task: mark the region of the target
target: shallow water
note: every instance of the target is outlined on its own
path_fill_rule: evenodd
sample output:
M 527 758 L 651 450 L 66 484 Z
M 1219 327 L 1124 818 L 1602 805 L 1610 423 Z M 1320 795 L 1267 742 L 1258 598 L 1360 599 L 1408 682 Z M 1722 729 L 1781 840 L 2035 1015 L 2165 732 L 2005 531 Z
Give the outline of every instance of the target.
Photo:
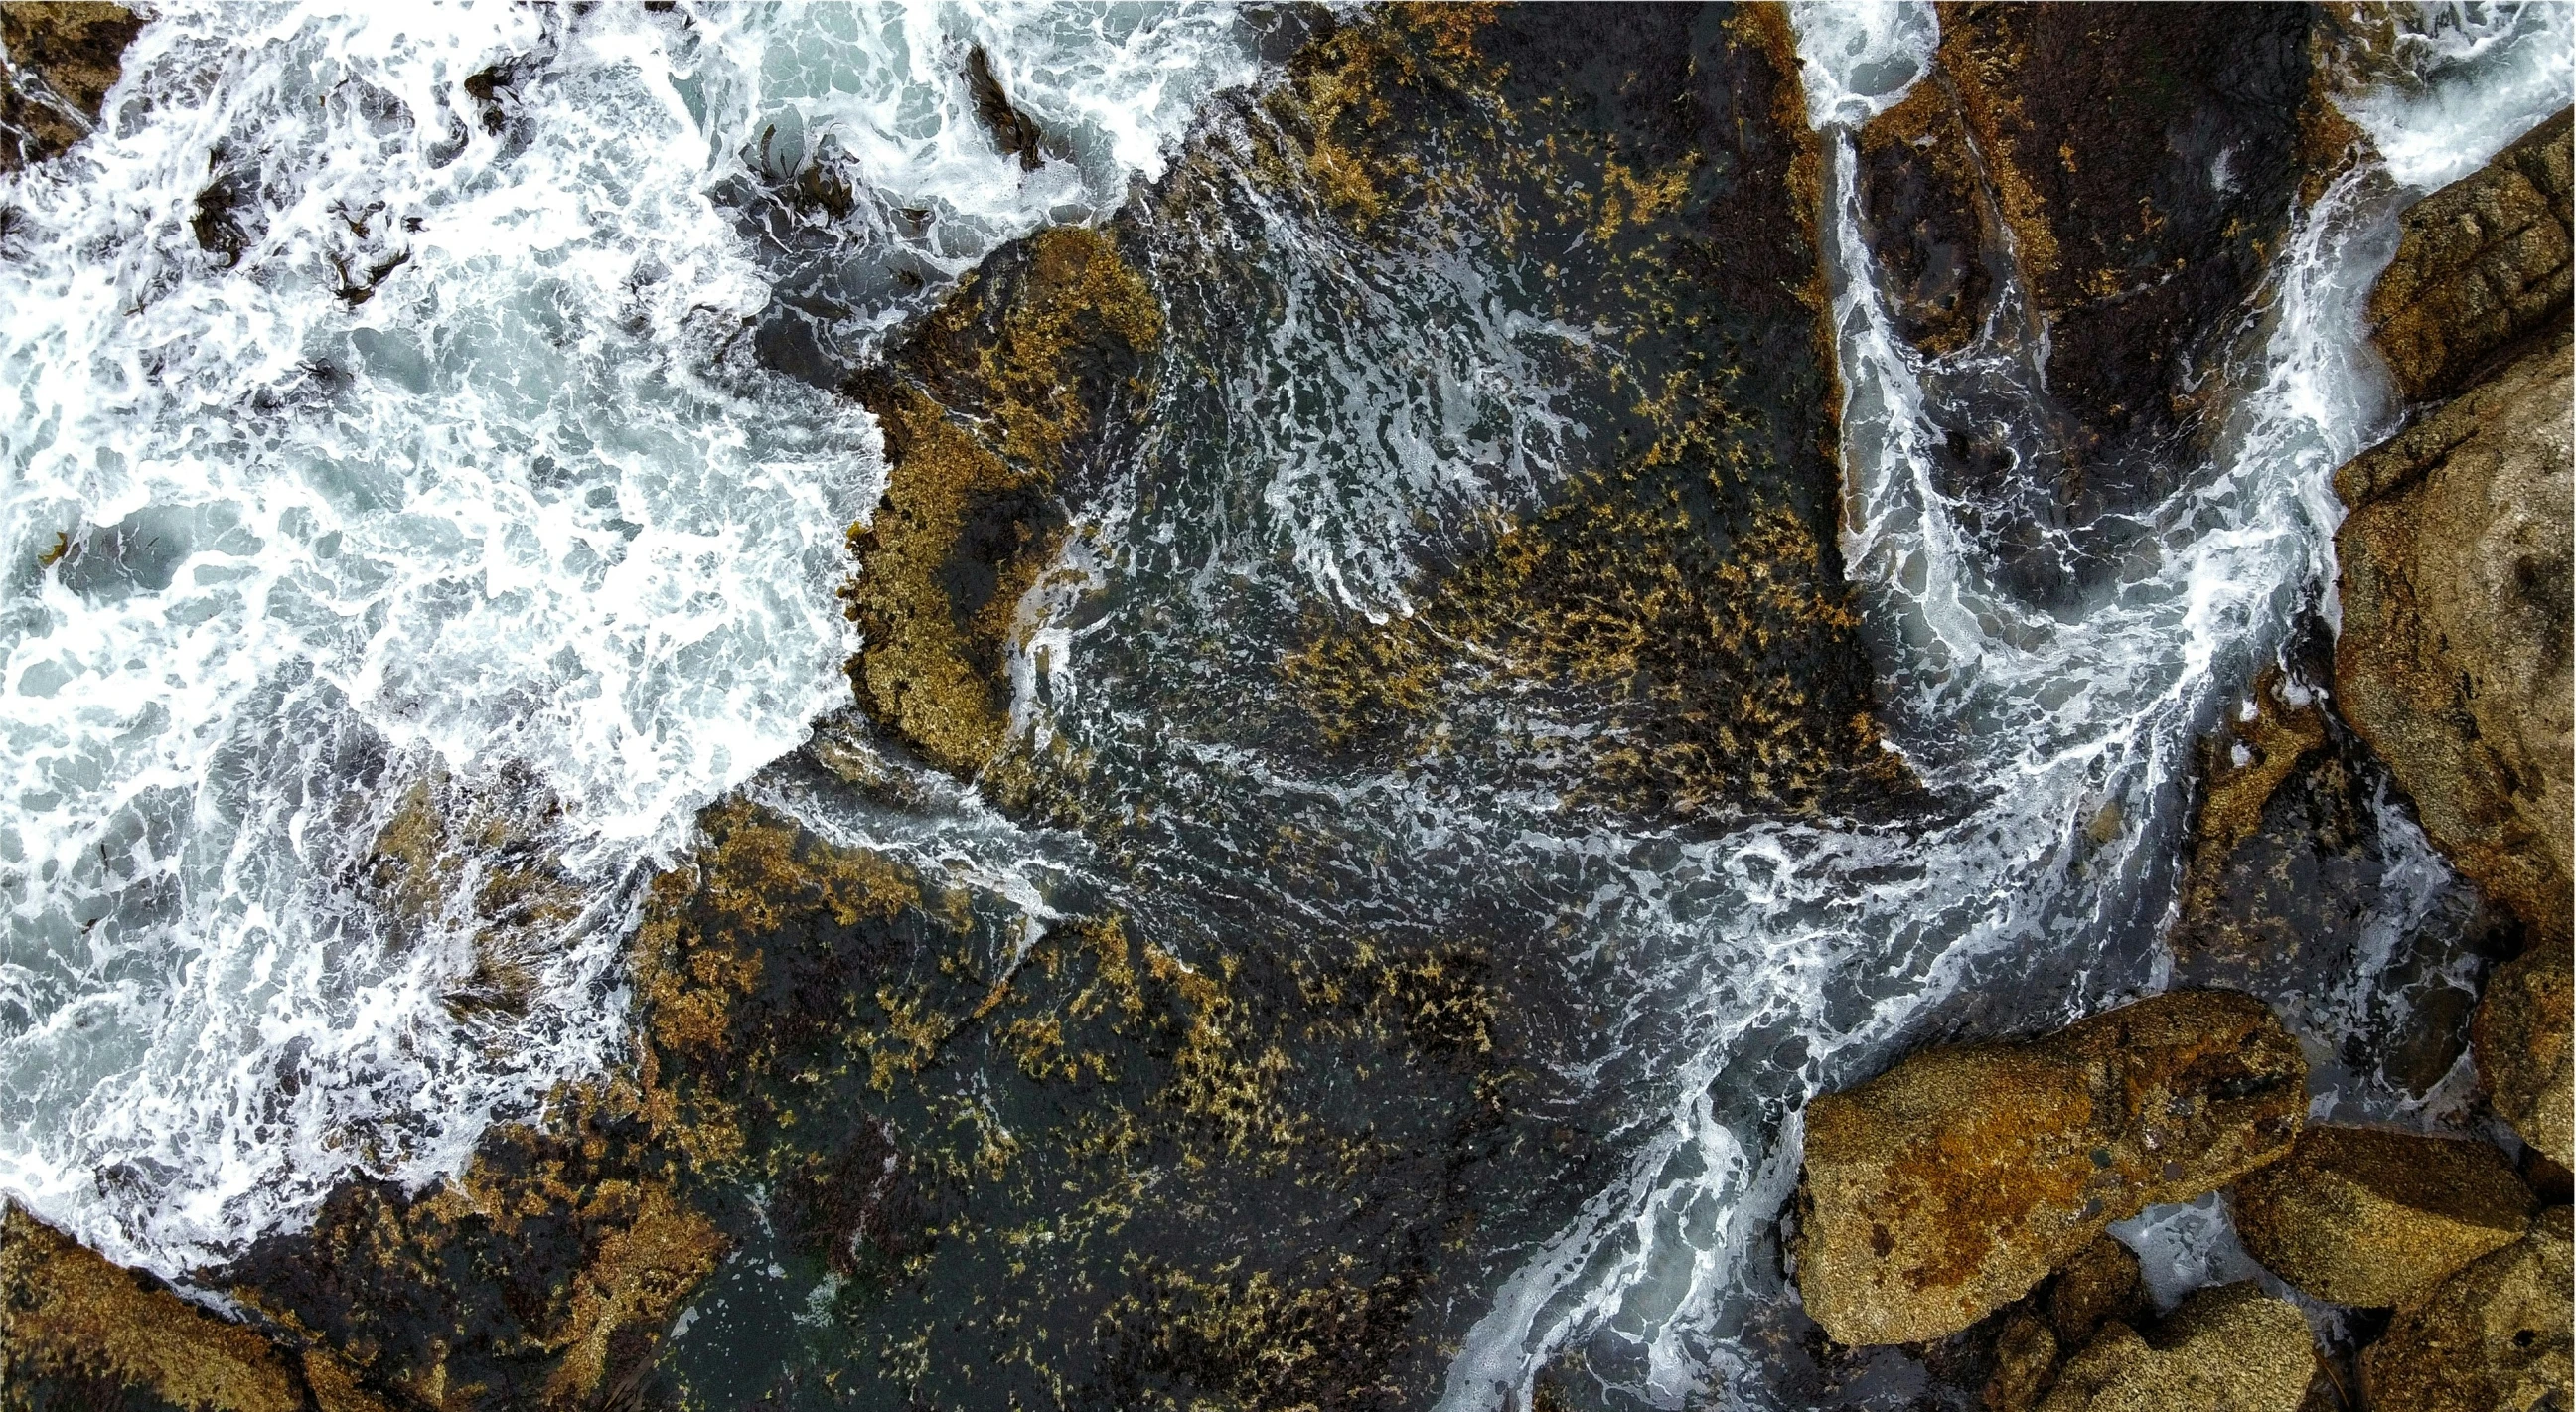
M 144 32 L 100 134 L 59 167 L 16 178 L 0 286 L 0 542 L 11 570 L 0 605 L 0 889 L 0 1188 L 114 1256 L 176 1275 L 302 1220 L 351 1173 L 424 1183 L 554 1084 L 616 1063 L 635 880 L 686 842 L 695 810 L 737 786 L 837 841 L 881 849 L 987 898 L 994 946 L 1017 956 L 1070 913 L 1114 909 L 1178 957 L 1250 950 L 1301 962 L 1313 936 L 1412 946 L 1506 936 L 1522 1063 L 1513 1122 L 1582 1142 L 1483 1176 L 1487 1224 L 1443 1275 L 1444 1408 L 1523 1407 L 1539 1369 L 1576 1352 L 1610 1405 L 1675 1406 L 1717 1388 L 1775 1406 L 1751 1327 L 1782 1289 L 1772 1227 L 1797 1171 L 1800 1106 L 1931 1036 L 2035 1029 L 2160 984 L 2194 741 L 2332 605 L 2333 471 L 2392 418 L 2357 316 L 2407 197 L 2473 167 L 2567 98 L 2566 10 L 2433 6 L 2355 117 L 2385 152 L 2301 212 L 2226 366 L 2216 452 L 2119 520 L 2066 527 L 2046 593 L 2002 565 L 1931 453 L 1945 396 L 2026 409 L 2038 351 L 2008 313 L 1937 364 L 1894 335 L 1862 237 L 1851 131 L 1922 76 L 1938 27 L 1928 6 L 1795 9 L 1826 166 L 1823 233 L 1844 399 L 1842 534 L 1889 739 L 1925 789 L 1889 817 L 1593 818 L 1559 807 L 1585 723 L 1516 702 L 1491 707 L 1522 759 L 1437 751 L 1403 766 L 1311 749 L 1260 685 L 1310 613 L 1393 623 L 1493 519 L 1541 507 L 1614 436 L 1611 332 L 1550 318 L 1546 270 L 1470 230 L 1432 258 L 1350 238 L 1312 190 L 1276 180 L 1260 26 L 1231 9 L 942 6 L 640 12 L 477 9 L 409 16 L 172 8 Z M 1018 820 L 839 722 L 824 737 L 901 784 L 861 795 L 776 761 L 846 699 L 843 529 L 873 506 L 885 473 L 871 418 L 828 390 L 997 248 L 1048 223 L 1103 223 L 1124 208 L 1172 332 L 1153 402 L 1090 485 L 1047 610 L 1013 659 L 1014 721 L 1033 755 L 1061 742 L 1132 827 L 1114 843 Z M 905 1322 L 784 1251 L 745 1245 L 680 1319 L 674 1353 L 701 1391 L 746 1396 Z M 2461 910 L 2456 883 L 2384 793 L 2375 812 L 2386 869 L 2355 976 L 2312 986 L 2294 1018 L 2323 1051 L 2389 1021 L 2375 979 Z M 1057 143 L 1034 171 L 991 147 L 959 74 L 972 43 Z M 989 1051 L 951 1076 L 998 1124 L 1041 1117 Z M 2318 1098 L 2324 1110 L 2406 1120 L 2426 1108 L 2356 1068 Z M 2179 1214 L 2137 1228 L 2205 1265 L 2225 1244 Z M 533 877 L 547 906 L 494 919 L 485 898 Z M 963 1309 L 988 1268 L 921 1301 Z M 475 836 L 417 829 L 422 798 Z M 1129 206 L 1160 179 L 1198 201 Z

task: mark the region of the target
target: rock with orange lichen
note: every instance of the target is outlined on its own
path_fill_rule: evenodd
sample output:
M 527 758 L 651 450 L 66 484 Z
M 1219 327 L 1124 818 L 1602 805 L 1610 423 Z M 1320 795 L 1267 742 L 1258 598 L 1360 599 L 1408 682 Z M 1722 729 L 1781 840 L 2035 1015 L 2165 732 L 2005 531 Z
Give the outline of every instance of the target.
M 2125 1323 L 2113 1322 L 2065 1363 L 2039 1412 L 2299 1412 L 2318 1370 L 2313 1340 L 2303 1314 L 2288 1301 L 2268 1296 L 2250 1282 L 2196 1291 L 2144 1337 Z
M 2571 1209 L 2559 1205 L 2542 1213 L 2526 1235 L 2459 1270 L 2415 1303 L 2399 1310 L 2380 1339 L 2361 1354 L 2362 1391 L 2372 1412 L 2536 1412 L 2568 1406 L 2576 1391 L 2576 1338 L 2570 1335 L 2576 1303 L 2571 1301 Z
M 2576 845 L 2576 686 L 2571 686 L 2571 611 L 2572 455 L 2567 409 L 2576 394 L 2563 301 L 2558 329 L 2541 334 L 2476 386 L 2336 472 L 2336 489 L 2351 511 L 2335 535 L 2343 622 L 2335 650 L 2336 705 L 2406 790 L 2430 839 L 2482 892 L 2514 910 L 2538 937 L 2564 949 L 2570 934 L 2571 854 Z
M 2229 1193 L 2234 1224 L 2249 1254 L 2274 1273 L 2316 1298 L 2349 1305 L 2385 1308 L 2410 1302 L 2454 1270 L 2522 1236 L 2535 1205 L 2501 1151 L 2485 1143 L 2363 1128 L 2313 1126 L 2304 1131 L 2288 1157 L 2239 1181 Z
M 2153 1204 L 2193 1199 L 2283 1155 L 2295 1137 L 2305 1111 L 2305 1060 L 2268 1006 L 2241 994 L 2210 991 L 2167 994 L 2095 1016 L 2036 1042 L 1948 1047 L 1916 1055 L 1868 1083 L 1810 1104 L 1797 1221 L 1797 1282 L 1808 1312 L 1835 1340 L 1847 1344 L 1912 1342 L 1954 1333 L 2024 1293 L 2117 1221 Z
M 30 3 L 14 0 L 0 5 L 0 49 L 7 51 L 7 71 L 0 74 L 0 173 L 58 155 L 91 131 L 100 117 L 105 96 L 121 75 L 123 52 L 143 26 L 143 17 L 125 5 L 109 3 Z
M 2445 398 L 2464 392 L 2494 355 L 2540 331 L 2565 325 L 2571 290 L 2571 112 L 2564 109 L 2496 156 L 2486 167 L 2418 202 L 2401 217 L 2400 249 L 2371 292 L 2368 313 L 2375 344 L 2387 360 L 2401 398 L 2409 403 Z
M 2542 942 L 2491 975 L 2472 1026 L 2472 1049 L 2490 1105 L 2512 1125 L 2525 1142 L 2563 1170 L 2576 1163 L 2576 1114 L 2571 1069 L 2576 1069 L 2576 1044 L 2571 1041 L 2571 1012 L 2576 1012 L 2576 973 L 2567 944 Z

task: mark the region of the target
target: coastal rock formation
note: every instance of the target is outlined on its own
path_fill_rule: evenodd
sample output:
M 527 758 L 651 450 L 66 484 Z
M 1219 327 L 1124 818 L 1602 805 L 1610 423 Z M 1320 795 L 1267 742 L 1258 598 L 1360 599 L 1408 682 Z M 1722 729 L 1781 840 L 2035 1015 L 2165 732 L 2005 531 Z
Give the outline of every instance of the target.
M 2285 1154 L 2305 1112 L 2305 1063 L 2297 1045 L 2262 1002 L 2228 992 L 2179 992 L 2105 1012 L 2036 1042 L 1958 1046 L 1919 1054 L 1856 1089 L 1820 1098 L 1809 1107 L 1797 1236 L 1798 1284 L 1808 1312 L 1835 1340 L 1848 1344 L 1910 1342 L 1952 1333 L 2020 1295 L 2118 1221 L 2148 1205 L 2192 1199 Z
M 0 1408 L 112 1405 L 119 1390 L 144 1393 L 171 1407 L 206 1412 L 383 1412 L 380 1402 L 356 1388 L 334 1356 L 317 1348 L 298 1355 L 280 1348 L 254 1328 L 227 1321 L 177 1296 L 148 1276 L 121 1269 L 10 1204 L 0 1208 Z
M 2576 1352 L 2571 1336 L 2571 1208 L 2559 1205 L 2543 1213 L 2526 1236 L 2458 1271 L 2417 1304 L 2400 1310 L 2384 1335 L 2361 1355 L 2362 1382 L 2371 1412 L 2531 1412 L 2568 1403 Z
M 2092 1342 L 2066 1362 L 2040 1412 L 2299 1412 L 2317 1363 L 2307 1322 L 2294 1305 L 2265 1295 L 2249 1282 L 2202 1290 L 2187 1298 L 2150 1336 L 2142 1337 L 2125 1323 L 2111 1322 Z
M 2487 1144 L 2371 1129 L 2309 1126 L 2287 1157 L 2240 1180 L 2229 1192 L 2235 1227 L 2248 1252 L 2268 1269 L 2307 1293 L 2335 1303 L 2370 1307 L 2406 1304 L 2458 1268 L 2523 1236 L 2535 1205 L 2501 1152 Z
M 2571 1009 L 2576 1009 L 2576 978 L 2567 946 L 2542 942 L 2491 975 L 2472 1026 L 2472 1049 L 2491 1105 L 2528 1144 L 2563 1169 L 2576 1165 L 2576 1137 L 2571 1131 L 2571 1033 Z
M 2565 325 L 2570 298 L 2571 112 L 2562 111 L 2507 148 L 2480 171 L 2423 199 L 2402 216 L 2400 249 L 2372 291 L 2368 314 L 2375 342 L 2390 366 L 2400 398 L 2409 403 L 2446 398 L 2467 389 L 2493 354 L 2537 331 Z
M 99 120 L 105 96 L 121 75 L 123 51 L 143 26 L 143 18 L 124 5 L 111 3 L 13 3 L 0 4 L 0 48 L 5 48 L 9 71 L 0 74 L 0 173 L 56 156 L 88 133 Z
M 2352 511 L 2336 535 L 2343 620 L 2335 654 L 2338 706 L 2411 795 L 2428 835 L 2483 892 L 2512 908 L 2540 938 L 2564 948 L 2570 934 L 2571 834 L 2576 834 L 2576 708 L 2571 708 L 2571 511 L 2568 116 L 2562 113 L 2476 174 L 2427 199 L 2408 218 L 2403 246 L 2371 305 L 2399 385 L 2413 395 L 2459 394 L 2337 472 L 2335 489 Z
M 2019 1306 L 2002 1312 L 1993 1342 L 1994 1368 L 1981 1391 L 1984 1412 L 2025 1412 L 2036 1405 L 2055 1383 L 2062 1354 L 2087 1347 L 2108 1323 L 2141 1326 L 2152 1312 L 2137 1256 L 2117 1240 L 2103 1234 L 2054 1273 Z
M 2571 708 L 2570 434 L 2566 411 L 2576 387 L 2571 381 L 2569 333 L 2562 327 L 2522 350 L 2501 370 L 2337 473 L 2336 490 L 2353 510 L 2336 535 L 2343 619 L 2335 654 L 2338 705 L 2410 794 L 2429 837 L 2484 892 L 2509 906 L 2540 936 L 2564 947 L 2569 933 L 2571 831 L 2576 831 L 2570 751 L 2576 748 L 2576 708 Z
M 1860 133 L 1860 210 L 1896 332 L 1936 361 L 1965 352 L 2024 366 L 2008 391 L 1929 367 L 1926 380 L 1951 390 L 1931 455 L 1967 526 L 2004 558 L 2007 583 L 2035 597 L 2066 596 L 2114 555 L 2103 520 L 2166 488 L 2174 447 L 2199 436 L 2209 400 L 2208 366 L 2222 360 L 2287 228 L 2302 180 L 2329 160 L 2314 136 L 2328 110 L 2317 95 L 2310 54 L 2314 9 L 2287 5 L 2082 5 L 1942 4 L 1932 71 Z

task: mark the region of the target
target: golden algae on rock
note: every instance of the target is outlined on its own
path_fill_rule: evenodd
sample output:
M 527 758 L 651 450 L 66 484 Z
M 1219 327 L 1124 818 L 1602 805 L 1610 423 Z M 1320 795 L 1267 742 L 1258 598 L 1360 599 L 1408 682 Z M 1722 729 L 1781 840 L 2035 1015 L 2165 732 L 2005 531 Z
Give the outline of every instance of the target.
M 304 1406 L 288 1356 L 259 1332 L 191 1305 L 146 1275 L 121 1269 L 11 1204 L 0 1210 L 0 1406 L 19 1408 L 54 1385 L 99 1380 L 112 1387 L 138 1389 L 189 1412 L 299 1412 Z
M 1368 45 L 1422 57 L 1378 61 L 1335 83 L 1327 129 L 1387 176 L 1358 237 L 1400 251 L 1470 228 L 1505 261 L 1528 261 L 1553 319 L 1595 332 L 1583 390 L 1592 446 L 1535 509 L 1452 529 L 1467 547 L 1407 586 L 1410 611 L 1390 615 L 1315 606 L 1278 670 L 1326 748 L 1416 758 L 1446 752 L 1571 753 L 1579 762 L 1570 797 L 1663 815 L 1832 806 L 1903 789 L 1907 774 L 1879 745 L 1858 622 L 1838 558 L 1837 405 L 1815 242 L 1816 156 L 1778 25 L 1757 14 L 1728 22 L 1713 74 L 1694 69 L 1692 102 L 1623 124 L 1597 121 L 1622 95 L 1594 92 L 1580 61 L 1540 41 L 1540 25 L 1507 11 L 1463 29 L 1471 64 L 1393 22 L 1368 31 Z M 1553 751 L 1515 751 L 1474 719 L 1493 710 L 1585 726 L 1550 733 Z
M 91 130 L 100 117 L 105 96 L 121 76 L 123 51 L 145 24 L 142 15 L 125 5 L 109 3 L 30 3 L 16 0 L 0 5 L 0 42 L 15 76 L 0 75 L 0 173 L 59 155 Z
M 889 460 L 888 489 L 869 521 L 849 533 L 860 567 L 843 594 L 864 641 L 850 668 L 860 700 L 881 722 L 953 774 L 972 775 L 994 757 L 1009 726 L 1008 656 L 1018 644 L 1020 605 L 1057 554 L 1067 522 L 1059 488 L 1069 456 L 1143 372 L 1162 331 L 1154 296 L 1102 231 L 1060 226 L 1042 232 L 966 281 L 888 361 L 855 381 L 852 390 L 880 421 Z

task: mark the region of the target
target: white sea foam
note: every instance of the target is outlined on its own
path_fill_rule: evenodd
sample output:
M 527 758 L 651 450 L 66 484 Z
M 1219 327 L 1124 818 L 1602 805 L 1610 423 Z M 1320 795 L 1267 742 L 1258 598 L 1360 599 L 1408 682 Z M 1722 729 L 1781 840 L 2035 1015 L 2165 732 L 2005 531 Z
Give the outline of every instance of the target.
M 1045 221 L 1101 214 L 1158 161 L 1197 97 L 1250 63 L 1234 19 L 1132 7 L 1050 11 L 817 7 L 648 15 L 634 8 L 167 6 L 137 40 L 99 132 L 67 158 L 0 186 L 13 213 L 0 273 L 0 859 L 0 1189 L 116 1257 L 174 1274 L 301 1216 L 352 1170 L 417 1180 L 456 1164 L 489 1119 L 610 1058 L 622 1005 L 613 966 L 622 881 L 683 838 L 694 809 L 789 747 L 845 692 L 841 529 L 871 504 L 883 474 L 874 425 L 858 410 L 754 366 L 739 336 L 771 291 L 738 218 L 710 197 L 787 113 L 860 155 L 886 203 L 936 202 L 969 236 L 939 252 L 954 265 Z M 410 783 L 446 779 L 468 800 L 518 792 L 589 912 L 542 939 L 535 996 L 518 1015 L 446 1005 L 475 964 L 466 927 L 399 944 L 357 900 L 375 834 Z M 1067 158 L 1022 174 L 974 130 L 959 61 L 981 39 L 1022 105 L 1071 134 Z M 472 861 L 440 907 L 468 912 Z M 238 264 L 198 246 L 199 218 Z
M 2347 175 L 2295 221 L 2243 360 L 2226 371 L 2234 395 L 2211 464 L 2182 469 L 2177 492 L 2147 512 L 2152 531 L 2104 589 L 2073 609 L 2038 609 L 2004 589 L 1936 478 L 1918 356 L 1894 333 L 1874 287 L 1854 189 L 1853 125 L 1898 100 L 1935 38 L 1929 6 L 1896 12 L 1795 7 L 1813 112 L 1829 146 L 1830 262 L 1845 390 L 1846 559 L 1889 654 L 1882 689 L 1891 736 L 1957 815 L 1901 828 L 1782 823 L 1689 845 L 1609 905 L 1647 914 L 1658 940 L 1635 962 L 1613 1059 L 1640 1091 L 1672 1095 L 1615 1133 L 1636 1154 L 1626 1173 L 1526 1256 L 1453 1362 L 1441 1407 L 1452 1412 L 1526 1404 L 1536 1372 L 1562 1349 L 1581 1348 L 1594 1374 L 1657 1407 L 1691 1404 L 1750 1370 L 1733 1336 L 1758 1285 L 1746 1267 L 1794 1179 L 1804 1098 L 1860 1077 L 1947 1003 L 1998 987 L 2024 1024 L 2099 1004 L 2155 979 L 2151 943 L 2169 889 L 2181 778 L 2222 694 L 2277 652 L 2301 614 L 2328 606 L 2337 503 L 2329 477 L 2387 423 L 2384 379 L 2363 338 L 2359 306 L 2393 249 L 2396 185 L 2375 169 Z M 2475 96 L 2521 72 L 2487 66 L 2525 42 L 2566 52 L 2567 12 L 2534 8 L 2513 20 L 2530 37 L 2468 53 L 2428 49 L 2421 78 L 2448 100 L 2390 107 L 2391 133 L 2423 146 L 2492 153 L 2552 106 Z

